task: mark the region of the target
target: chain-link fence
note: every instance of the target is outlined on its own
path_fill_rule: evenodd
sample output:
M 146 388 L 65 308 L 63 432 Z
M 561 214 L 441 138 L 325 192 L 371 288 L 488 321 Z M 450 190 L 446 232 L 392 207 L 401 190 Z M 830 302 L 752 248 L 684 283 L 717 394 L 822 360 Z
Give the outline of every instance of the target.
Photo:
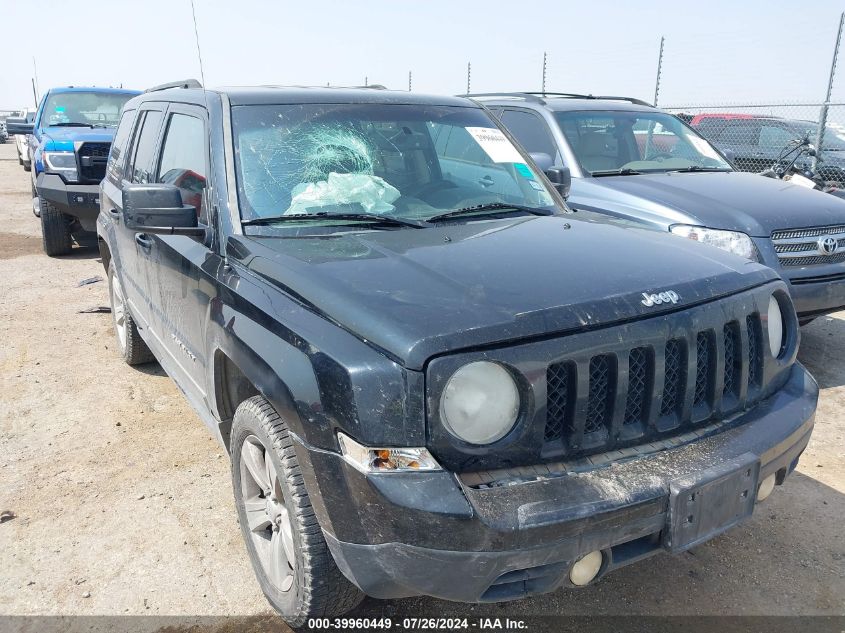
M 831 103 L 825 113 L 821 103 L 776 103 L 755 105 L 743 104 L 707 106 L 671 106 L 662 108 L 679 116 L 731 158 L 738 169 L 751 172 L 760 172 L 771 167 L 800 140 L 808 140 L 816 151 L 816 171 L 821 177 L 832 184 L 845 182 L 845 103 Z M 805 168 L 813 166 L 812 156 L 806 153 L 799 157 L 797 164 Z M 818 122 L 826 116 L 826 124 L 822 130 Z

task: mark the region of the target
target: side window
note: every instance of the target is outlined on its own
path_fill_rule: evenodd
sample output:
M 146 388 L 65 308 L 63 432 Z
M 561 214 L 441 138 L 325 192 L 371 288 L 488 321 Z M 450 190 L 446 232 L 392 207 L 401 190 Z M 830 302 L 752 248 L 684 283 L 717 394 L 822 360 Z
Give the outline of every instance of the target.
M 728 121 L 719 136 L 719 141 L 725 143 L 730 143 L 746 145 L 758 145 L 760 136 L 760 125 L 754 122 L 739 120 Z
M 153 161 L 155 157 L 155 149 L 163 113 L 153 110 L 148 110 L 142 113 L 143 118 L 137 127 L 132 155 L 131 166 L 126 177 L 132 182 L 146 184 L 152 181 Z
M 528 112 L 505 110 L 500 118 L 502 122 L 526 150 L 530 153 L 546 153 L 554 160 L 557 154 L 555 144 L 545 123 L 537 116 Z
M 207 158 L 205 126 L 201 119 L 180 113 L 174 113 L 170 118 L 163 143 L 160 163 L 155 182 L 172 184 L 180 189 L 183 202 L 194 206 L 201 221 L 207 224 L 207 219 L 204 214 L 202 200 L 207 181 Z
M 106 178 L 115 185 L 119 186 L 123 175 L 126 153 L 126 149 L 132 128 L 132 124 L 134 120 L 135 110 L 127 110 L 122 114 L 110 151 L 107 165 Z

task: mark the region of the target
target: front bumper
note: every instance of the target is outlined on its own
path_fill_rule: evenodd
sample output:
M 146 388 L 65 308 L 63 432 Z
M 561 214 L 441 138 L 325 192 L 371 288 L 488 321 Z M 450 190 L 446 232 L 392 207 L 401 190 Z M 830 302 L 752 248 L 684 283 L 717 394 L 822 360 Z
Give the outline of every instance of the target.
M 786 278 L 794 305 L 799 318 L 807 318 L 835 312 L 845 307 L 845 270 L 834 274 L 802 277 Z
M 96 221 L 100 208 L 100 192 L 98 184 L 67 184 L 56 174 L 42 173 L 37 176 L 36 187 L 38 195 L 48 201 L 64 214 L 77 218 L 83 230 L 91 232 L 96 231 Z
M 568 572 L 573 562 L 590 551 L 601 550 L 605 560 L 599 575 L 659 552 L 667 545 L 665 534 L 669 519 L 670 484 L 739 459 L 752 459 L 760 466 L 759 481 L 774 473 L 779 485 L 794 468 L 811 435 L 819 390 L 813 378 L 796 362 L 783 389 L 737 417 L 719 432 L 701 429 L 696 441 L 589 470 L 509 486 L 473 487 L 464 484 L 451 472 L 374 474 L 365 475 L 350 467 L 338 454 L 310 447 L 297 438 L 294 444 L 317 517 L 338 566 L 348 578 L 369 595 L 385 599 L 421 595 L 466 602 L 500 601 L 546 592 L 569 584 Z

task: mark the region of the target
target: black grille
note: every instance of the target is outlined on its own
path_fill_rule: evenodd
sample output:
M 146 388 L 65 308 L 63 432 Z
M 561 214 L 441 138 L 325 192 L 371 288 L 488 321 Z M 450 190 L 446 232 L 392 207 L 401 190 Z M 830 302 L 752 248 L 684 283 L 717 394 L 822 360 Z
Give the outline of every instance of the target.
M 711 350 L 711 335 L 706 332 L 700 332 L 697 334 L 696 347 L 696 379 L 693 406 L 699 406 L 706 403 L 707 396 L 710 390 L 712 371 L 711 359 L 712 355 Z
M 739 377 L 737 370 L 737 362 L 740 350 L 740 343 L 734 323 L 729 323 L 724 326 L 724 374 L 723 393 L 727 395 L 731 394 L 735 395 Z
M 659 415 L 664 416 L 674 413 L 679 407 L 683 400 L 685 363 L 683 363 L 683 349 L 680 341 L 674 338 L 666 343 L 665 352 L 664 386 Z
M 592 357 L 590 364 L 590 374 L 588 403 L 584 431 L 586 433 L 593 433 L 609 426 L 609 414 L 611 409 L 609 399 L 611 394 L 610 389 L 610 357 L 606 355 Z
M 658 350 L 651 344 L 615 350 L 558 360 L 547 367 L 547 402 L 544 435 L 547 455 L 563 452 L 584 455 L 660 437 L 670 432 L 680 433 L 707 418 L 712 411 L 751 404 L 763 395 L 763 341 L 759 313 L 737 315 L 728 323 L 715 319 L 687 338 L 675 337 L 661 344 L 664 357 L 661 373 L 655 361 Z M 628 381 L 620 381 L 618 377 L 619 362 L 626 354 L 628 359 Z M 723 389 L 716 391 L 718 358 L 724 354 Z M 614 415 L 615 403 L 624 397 L 624 410 Z M 749 380 L 746 401 L 740 404 L 738 396 L 746 392 L 745 378 Z M 688 399 L 693 405 L 687 413 L 684 406 Z M 628 385 L 625 394 L 619 392 L 620 385 Z M 743 339 L 748 336 L 748 347 L 743 349 Z
M 78 151 L 78 158 L 80 173 L 80 179 L 84 181 L 99 182 L 104 178 L 108 156 L 110 149 L 110 143 L 88 142 L 82 144 Z
M 629 425 L 644 422 L 647 414 L 647 405 L 648 387 L 651 371 L 651 356 L 648 349 L 644 347 L 639 347 L 631 350 L 629 357 L 629 367 L 628 390 L 623 425 Z
M 563 436 L 564 426 L 569 419 L 571 425 L 570 404 L 570 376 L 572 372 L 570 363 L 558 363 L 549 366 L 547 372 L 547 422 L 545 427 L 544 438 L 546 442 L 558 441 Z
M 760 354 L 761 347 L 760 346 L 760 322 L 757 314 L 746 316 L 746 325 L 748 340 L 749 373 L 748 378 L 749 385 L 754 386 L 759 386 L 761 369 L 760 365 L 762 358 Z

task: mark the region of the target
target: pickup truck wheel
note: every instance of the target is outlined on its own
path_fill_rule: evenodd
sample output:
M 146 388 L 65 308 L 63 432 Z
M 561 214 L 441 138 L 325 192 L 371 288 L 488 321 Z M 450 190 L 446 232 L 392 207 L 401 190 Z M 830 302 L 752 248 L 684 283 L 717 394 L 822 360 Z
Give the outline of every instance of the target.
M 72 244 L 69 218 L 42 197 L 40 201 L 40 217 L 42 229 L 42 243 L 44 252 L 49 256 L 55 256 L 67 254 L 71 251 Z
M 130 365 L 136 365 L 151 362 L 155 360 L 154 356 L 147 345 L 141 337 L 136 324 L 130 313 L 127 301 L 113 262 L 109 262 L 108 279 L 112 316 L 119 350 L 126 363 Z
M 263 397 L 255 396 L 241 403 L 236 410 L 231 435 L 232 471 L 234 495 L 240 523 L 250 559 L 263 592 L 271 604 L 292 627 L 302 626 L 311 617 L 329 617 L 343 614 L 357 606 L 363 598 L 363 593 L 344 576 L 337 567 L 325 541 L 310 502 L 286 423 Z

